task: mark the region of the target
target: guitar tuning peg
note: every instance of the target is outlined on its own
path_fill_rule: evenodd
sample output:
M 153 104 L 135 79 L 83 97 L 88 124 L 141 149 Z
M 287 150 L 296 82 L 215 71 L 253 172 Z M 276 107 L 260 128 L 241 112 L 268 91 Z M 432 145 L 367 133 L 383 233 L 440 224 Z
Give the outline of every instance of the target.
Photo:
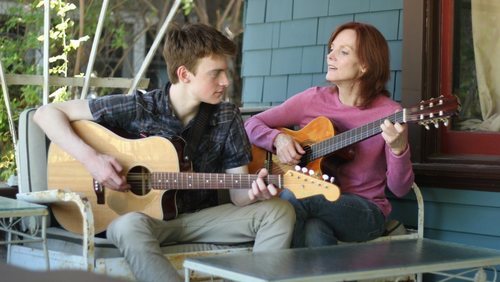
M 315 174 L 314 170 L 310 169 L 308 172 L 309 175 L 312 176 Z
M 430 128 L 428 124 L 426 124 L 428 123 L 424 124 L 424 126 L 426 130 L 430 130 Z
M 327 181 L 329 178 L 330 177 L 326 174 L 323 174 L 322 177 L 323 180 Z
M 303 169 L 298 165 L 296 165 L 295 167 L 295 171 L 299 172 Z
M 448 119 L 444 119 L 443 122 L 443 123 L 446 127 L 447 125 L 448 127 L 449 121 Z
M 330 183 L 334 183 L 335 179 L 335 177 L 330 177 Z
M 308 171 L 309 170 L 305 167 L 303 167 L 302 170 L 303 173 L 307 173 Z
M 439 121 L 437 120 L 433 120 L 434 126 L 435 128 L 439 128 Z

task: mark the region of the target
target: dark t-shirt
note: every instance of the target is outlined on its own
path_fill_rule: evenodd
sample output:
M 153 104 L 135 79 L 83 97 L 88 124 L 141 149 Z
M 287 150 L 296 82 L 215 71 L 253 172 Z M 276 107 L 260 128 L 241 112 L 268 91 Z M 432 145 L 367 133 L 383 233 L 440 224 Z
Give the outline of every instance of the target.
M 89 106 L 95 121 L 107 127 L 119 129 L 130 136 L 159 136 L 171 139 L 179 137 L 185 140 L 189 130 L 194 125 L 194 118 L 185 128 L 174 115 L 170 108 L 168 91 L 171 85 L 167 85 L 165 89 L 159 89 L 144 93 L 137 91 L 131 95 L 111 95 L 89 100 Z M 251 159 L 251 146 L 244 130 L 243 122 L 238 108 L 234 104 L 223 102 L 215 106 L 215 107 L 208 121 L 208 125 L 203 134 L 197 149 L 191 158 L 194 172 L 215 173 L 220 173 L 228 169 L 248 164 Z M 196 211 L 217 204 L 217 192 L 212 190 L 180 190 L 177 194 L 177 207 L 179 213 Z

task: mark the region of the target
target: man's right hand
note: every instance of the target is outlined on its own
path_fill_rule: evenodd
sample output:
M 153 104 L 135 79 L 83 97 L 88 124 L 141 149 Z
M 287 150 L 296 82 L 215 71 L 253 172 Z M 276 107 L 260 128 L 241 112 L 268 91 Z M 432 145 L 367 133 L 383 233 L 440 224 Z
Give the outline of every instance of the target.
M 281 163 L 292 165 L 295 165 L 299 163 L 302 156 L 305 152 L 301 145 L 290 136 L 283 133 L 279 133 L 276 137 L 273 144 L 276 149 L 276 153 Z
M 126 191 L 130 189 L 130 185 L 126 182 L 126 177 L 119 174 L 122 172 L 123 168 L 115 158 L 111 156 L 102 154 L 97 154 L 88 160 L 84 162 L 86 168 L 91 174 L 96 181 L 103 185 L 107 188 L 118 191 Z

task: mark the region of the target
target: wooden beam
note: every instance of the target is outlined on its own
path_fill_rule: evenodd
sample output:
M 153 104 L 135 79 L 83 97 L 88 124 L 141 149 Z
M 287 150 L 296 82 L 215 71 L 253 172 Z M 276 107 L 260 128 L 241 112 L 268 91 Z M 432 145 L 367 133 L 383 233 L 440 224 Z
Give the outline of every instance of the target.
M 111 88 L 117 88 L 128 89 L 132 84 L 134 78 L 121 78 L 107 77 L 103 78 L 97 77 L 91 77 L 90 80 L 89 85 L 94 87 Z M 11 74 L 6 74 L 5 76 L 7 85 L 43 85 L 43 76 L 39 75 Z M 62 77 L 51 76 L 49 79 L 49 86 L 71 86 L 82 87 L 84 83 L 84 77 Z M 146 89 L 149 83 L 149 79 L 142 78 L 139 83 L 137 88 L 141 89 Z

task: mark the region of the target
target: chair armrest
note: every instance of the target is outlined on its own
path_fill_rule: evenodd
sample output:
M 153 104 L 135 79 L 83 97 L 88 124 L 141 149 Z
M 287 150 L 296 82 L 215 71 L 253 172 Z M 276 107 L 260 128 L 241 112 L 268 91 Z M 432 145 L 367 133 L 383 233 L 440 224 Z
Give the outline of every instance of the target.
M 20 193 L 16 195 L 17 199 L 32 203 L 43 204 L 48 204 L 62 202 L 71 202 L 77 205 L 83 220 L 83 256 L 86 260 L 88 271 L 93 271 L 95 266 L 94 263 L 95 259 L 94 246 L 94 237 L 95 235 L 94 222 L 92 210 L 87 198 L 82 196 L 78 193 L 65 191 L 58 189 L 48 190 L 34 192 Z
M 415 182 L 414 184 L 413 182 L 412 188 L 415 194 L 417 202 L 418 210 L 418 219 L 417 230 L 418 238 L 423 238 L 424 236 L 424 202 L 422 194 L 420 189 Z

